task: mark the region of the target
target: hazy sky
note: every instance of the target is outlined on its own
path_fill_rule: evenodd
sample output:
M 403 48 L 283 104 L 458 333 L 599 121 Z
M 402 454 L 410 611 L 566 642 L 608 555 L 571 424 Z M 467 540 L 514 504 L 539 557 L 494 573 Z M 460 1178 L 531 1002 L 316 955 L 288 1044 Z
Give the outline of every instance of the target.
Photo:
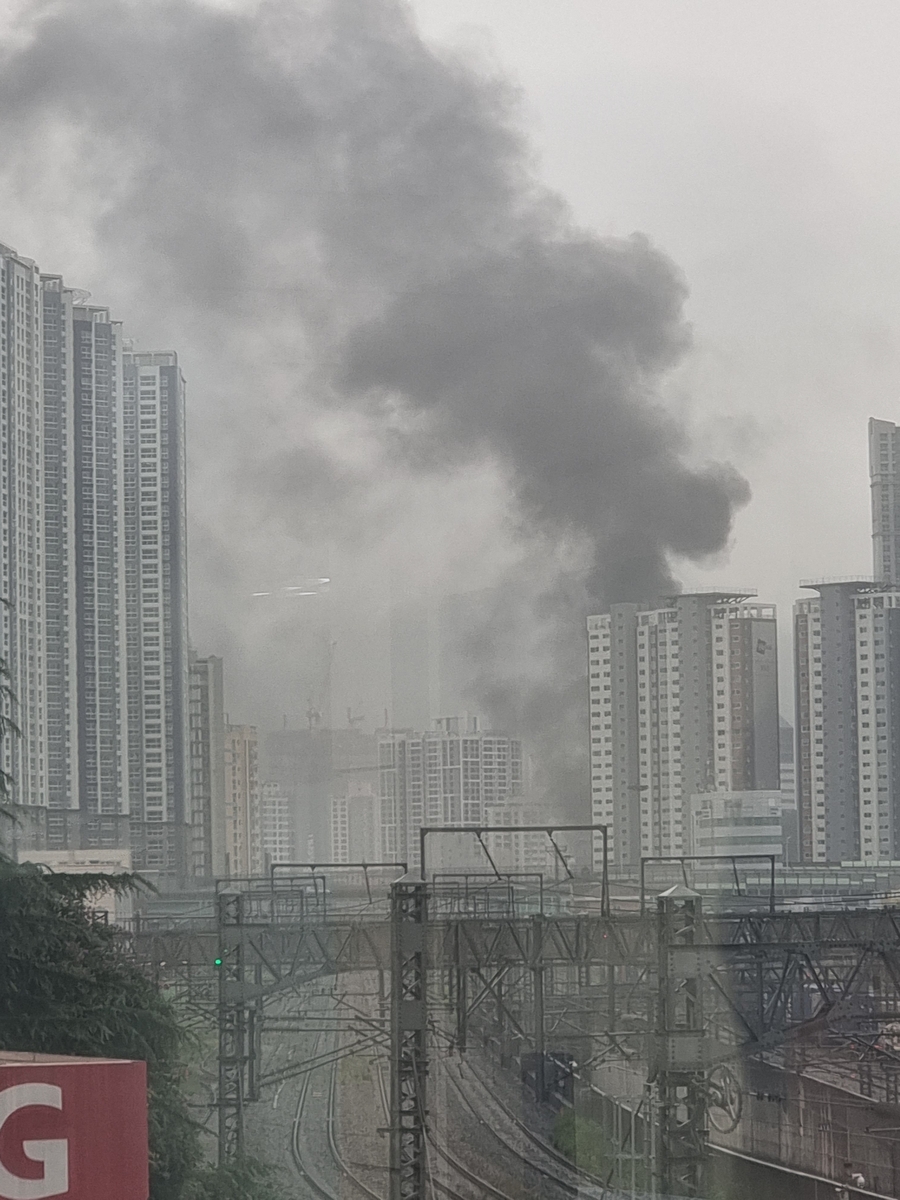
M 900 13 L 896 3 L 789 0 L 412 0 L 422 33 L 434 42 L 454 44 L 520 88 L 520 117 L 539 178 L 562 195 L 585 230 L 622 237 L 639 230 L 676 263 L 687 280 L 694 347 L 662 385 L 666 403 L 692 428 L 696 468 L 711 460 L 732 462 L 749 481 L 754 496 L 738 513 L 729 551 L 714 563 L 674 565 L 685 586 L 748 585 L 780 606 L 784 700 L 790 693 L 790 610 L 800 579 L 871 571 L 865 427 L 869 415 L 900 420 L 900 358 L 893 315 L 900 265 L 898 136 Z M 392 478 L 381 435 L 366 410 L 335 412 L 297 400 L 293 374 L 304 348 L 288 295 L 269 285 L 287 279 L 309 329 L 345 282 L 321 268 L 287 215 L 291 204 L 312 206 L 301 154 L 277 155 L 277 139 L 295 117 L 277 109 L 268 150 L 273 196 L 252 193 L 255 143 L 250 112 L 234 171 L 217 144 L 246 112 L 224 69 L 204 77 L 203 21 L 187 16 L 197 46 L 187 48 L 163 102 L 178 113 L 178 88 L 196 87 L 189 121 L 158 119 L 152 89 L 168 68 L 138 53 L 131 71 L 115 76 L 151 7 L 126 0 L 64 0 L 69 20 L 91 11 L 99 36 L 78 25 L 99 65 L 85 70 L 64 56 L 47 75 L 15 84 L 31 95 L 8 121 L 5 169 L 0 170 L 0 237 L 107 303 L 144 339 L 179 343 L 191 388 L 192 628 L 199 650 L 229 655 L 232 679 L 250 679 L 235 717 L 267 722 L 290 640 L 300 638 L 300 620 L 251 607 L 250 591 L 302 576 L 335 575 L 332 610 L 340 634 L 334 665 L 340 704 L 358 702 L 375 721 L 384 699 L 385 562 L 400 563 L 399 579 L 434 579 L 443 591 L 486 585 L 519 554 L 503 476 L 474 457 L 465 469 L 431 478 L 418 464 Z M 197 222 L 183 242 L 186 261 L 215 243 L 230 221 L 258 219 L 247 245 L 275 255 L 234 273 L 244 289 L 234 303 L 192 268 L 183 287 L 153 256 L 183 209 Z M 340 544 L 332 557 L 322 551 L 330 535 L 309 530 L 310 490 L 343 504 L 347 481 L 356 491 Z M 86 125 L 81 143 L 63 124 L 39 125 L 44 93 Z M 239 349 L 216 343 L 217 310 L 232 321 L 253 310 Z M 388 295 L 403 271 L 403 225 L 383 226 L 397 241 L 397 262 L 372 268 Z M 383 227 L 354 221 L 347 254 L 376 250 Z M 414 252 L 424 277 L 453 257 L 452 243 L 434 251 L 425 238 Z M 271 498 L 285 493 L 285 519 L 248 502 L 261 482 Z M 15 12 L 55 8 L 32 0 L 10 0 L 0 8 L 0 31 Z M 362 275 L 343 299 L 345 315 L 370 302 Z M 379 168 L 392 135 L 391 115 L 374 132 Z M 302 712 L 309 683 L 298 676 L 285 706 Z M 133 35 L 123 23 L 107 36 L 106 12 L 134 12 Z M 253 367 L 274 354 L 285 361 L 259 385 Z M 450 178 L 425 205 L 454 207 Z M 255 0 L 206 0 L 210 7 L 252 10 Z M 322 471 L 319 447 L 338 448 L 335 472 Z M 148 201 L 132 188 L 147 164 Z M 307 620 L 312 641 L 328 646 L 328 636 Z M 254 341 L 272 314 L 274 337 Z M 328 209 L 309 220 L 321 233 Z M 340 238 L 328 251 L 340 263 Z
M 900 344 L 897 337 L 900 264 L 900 10 L 895 2 L 826 0 L 517 0 L 414 0 L 422 27 L 431 37 L 466 39 L 494 58 L 518 82 L 543 177 L 568 198 L 579 220 L 599 231 L 622 235 L 641 229 L 677 260 L 688 278 L 695 347 L 673 386 L 673 400 L 689 406 L 711 447 L 736 463 L 751 482 L 754 498 L 738 516 L 728 562 L 684 571 L 685 582 L 748 584 L 779 605 L 782 624 L 782 678 L 787 683 L 789 611 L 801 578 L 871 573 L 866 425 L 869 415 L 900 421 Z

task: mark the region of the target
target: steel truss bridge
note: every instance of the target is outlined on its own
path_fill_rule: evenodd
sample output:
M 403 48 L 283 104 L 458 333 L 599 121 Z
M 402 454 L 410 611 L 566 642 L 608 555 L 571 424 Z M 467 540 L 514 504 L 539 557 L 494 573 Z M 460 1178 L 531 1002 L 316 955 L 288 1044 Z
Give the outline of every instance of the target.
M 188 922 L 146 921 L 127 935 L 133 960 L 218 1023 L 219 1153 L 224 1160 L 242 1152 L 245 1108 L 268 1080 L 259 1075 L 267 1006 L 285 1011 L 279 999 L 325 977 L 372 971 L 377 976 L 381 1015 L 363 1020 L 357 1045 L 388 1044 L 390 1052 L 390 1200 L 425 1200 L 429 1061 L 439 1037 L 463 1051 L 475 1030 L 518 1056 L 531 1055 L 538 1096 L 545 1092 L 547 1063 L 560 1046 L 575 1047 L 583 1079 L 600 1064 L 623 1060 L 642 1073 L 655 1127 L 653 1159 L 660 1194 L 703 1195 L 711 1116 L 718 1129 L 733 1110 L 732 1083 L 743 1062 L 765 1054 L 790 1056 L 791 1048 L 861 1043 L 873 1057 L 900 1065 L 890 1037 L 900 1029 L 900 915 L 888 909 L 711 913 L 691 889 L 677 884 L 655 899 L 645 912 L 530 912 L 510 880 L 498 876 L 477 886 L 444 877 L 427 882 L 405 875 L 357 897 L 353 912 L 323 901 L 329 890 L 295 876 L 223 884 L 213 917 Z

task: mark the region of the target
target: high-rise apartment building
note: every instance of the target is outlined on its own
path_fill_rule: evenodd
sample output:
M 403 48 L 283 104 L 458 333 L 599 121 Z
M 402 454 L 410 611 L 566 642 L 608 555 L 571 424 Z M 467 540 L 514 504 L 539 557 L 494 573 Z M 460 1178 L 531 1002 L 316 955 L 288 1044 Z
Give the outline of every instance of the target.
M 519 794 L 522 787 L 522 749 L 519 741 L 501 733 L 482 730 L 473 719 L 445 718 L 435 721 L 435 728 L 426 732 L 394 731 L 380 735 L 378 747 L 380 808 L 383 858 L 407 862 L 411 869 L 419 866 L 419 828 L 424 825 L 483 824 L 486 806 L 507 800 Z
M 865 580 L 843 580 L 804 584 L 818 593 L 795 604 L 795 671 L 798 810 L 802 859 L 815 862 L 870 861 L 900 856 L 900 658 L 900 589 Z
M 158 870 L 167 880 L 185 877 L 188 851 L 187 630 L 184 385 L 175 355 L 125 352 L 120 325 L 104 307 L 89 305 L 57 275 L 40 275 L 35 263 L 0 245 L 0 597 L 0 652 L 8 664 L 19 736 L 3 745 L 3 766 L 12 778 L 12 799 L 27 816 L 18 826 L 48 849 L 123 848 L 131 838 L 136 868 Z
M 782 823 L 784 842 L 784 862 L 789 863 L 799 863 L 801 859 L 796 787 L 795 740 L 793 725 L 781 716 L 779 737 L 780 751 L 780 770 L 782 813 Z
M 186 780 L 188 760 L 188 678 L 185 447 L 185 384 L 175 353 L 141 353 L 125 350 L 123 376 L 125 578 L 128 636 L 128 665 L 129 788 L 132 798 L 131 824 L 134 859 L 137 869 L 157 869 L 168 875 L 185 875 L 187 866 L 190 801 Z
M 776 616 L 774 607 L 749 601 L 752 593 L 718 591 L 675 596 L 660 608 L 644 608 L 635 604 L 613 605 L 609 613 L 588 617 L 589 679 L 593 821 L 608 826 L 611 860 L 621 864 L 635 864 L 642 855 L 687 854 L 687 797 L 707 792 L 737 792 L 779 789 Z M 602 843 L 598 835 L 594 849 L 595 867 L 599 866 Z
M 191 653 L 190 663 L 189 721 L 190 741 L 190 873 L 194 879 L 206 880 L 226 877 L 225 786 L 225 734 L 224 679 L 222 658 L 214 656 L 201 658 Z
M 262 849 L 260 812 L 260 790 L 257 729 L 253 726 L 228 724 L 225 733 L 225 877 L 244 878 L 262 874 L 264 867 Z
M 75 305 L 72 310 L 74 536 L 78 712 L 78 757 L 82 842 L 87 847 L 114 847 L 128 843 L 122 828 L 129 815 L 125 561 L 123 550 L 126 544 L 123 486 L 123 429 L 121 325 L 111 319 L 108 309 Z
M 46 661 L 47 780 L 46 846 L 53 851 L 80 844 L 79 695 L 77 609 L 76 492 L 75 445 L 73 291 L 65 287 L 60 276 L 41 275 L 43 307 L 43 397 L 44 567 Z
M 3 747 L 3 767 L 12 779 L 12 802 L 20 806 L 48 806 L 47 632 L 45 602 L 44 435 L 43 412 L 43 290 L 37 265 L 9 248 L 0 245 L 0 530 L 0 598 L 0 651 L 8 666 L 15 702 L 13 713 L 21 735 L 7 740 Z
M 869 469 L 870 473 L 874 577 L 876 581 L 891 584 L 900 584 L 900 430 L 895 423 L 872 418 L 869 422 Z
M 293 837 L 293 826 L 290 808 L 290 801 L 277 784 L 269 782 L 262 785 L 259 806 L 261 868 L 263 873 L 267 873 L 272 864 L 285 863 L 295 860 Z

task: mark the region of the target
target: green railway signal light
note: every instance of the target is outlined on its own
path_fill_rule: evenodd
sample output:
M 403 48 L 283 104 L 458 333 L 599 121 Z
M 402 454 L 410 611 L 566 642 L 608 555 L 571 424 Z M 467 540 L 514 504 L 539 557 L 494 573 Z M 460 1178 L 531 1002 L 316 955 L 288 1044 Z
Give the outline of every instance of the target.
M 214 964 L 217 968 L 223 966 L 223 959 L 220 957 L 215 957 Z

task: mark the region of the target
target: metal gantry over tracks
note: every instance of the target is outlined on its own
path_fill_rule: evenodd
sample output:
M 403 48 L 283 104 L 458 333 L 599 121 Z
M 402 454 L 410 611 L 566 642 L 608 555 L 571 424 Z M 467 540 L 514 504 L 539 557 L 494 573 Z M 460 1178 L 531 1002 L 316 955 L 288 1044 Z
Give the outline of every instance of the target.
M 216 1016 L 219 1038 L 219 1151 L 224 1160 L 242 1153 L 245 1106 L 267 1082 L 259 1073 L 266 1004 L 318 978 L 374 971 L 389 1002 L 389 1019 L 366 1035 L 390 1045 L 390 1200 L 425 1200 L 427 1183 L 428 1061 L 437 1039 L 463 1053 L 475 1032 L 505 1055 L 533 1061 L 536 1092 L 546 1091 L 545 1068 L 561 1045 L 573 1050 L 581 1080 L 615 1059 L 643 1075 L 647 1114 L 654 1127 L 654 1169 L 661 1194 L 702 1195 L 710 1119 L 729 1103 L 723 1081 L 749 1059 L 832 1038 L 852 1037 L 876 1048 L 882 1035 L 900 1023 L 900 921 L 893 909 L 718 913 L 705 911 L 699 894 L 679 885 L 661 894 L 648 912 L 531 911 L 506 887 L 496 905 L 446 884 L 403 877 L 351 912 L 332 902 L 324 915 L 310 902 L 310 886 L 297 880 L 247 881 L 220 891 L 215 918 L 157 927 L 147 923 L 130 935 L 133 956 L 189 1002 Z

